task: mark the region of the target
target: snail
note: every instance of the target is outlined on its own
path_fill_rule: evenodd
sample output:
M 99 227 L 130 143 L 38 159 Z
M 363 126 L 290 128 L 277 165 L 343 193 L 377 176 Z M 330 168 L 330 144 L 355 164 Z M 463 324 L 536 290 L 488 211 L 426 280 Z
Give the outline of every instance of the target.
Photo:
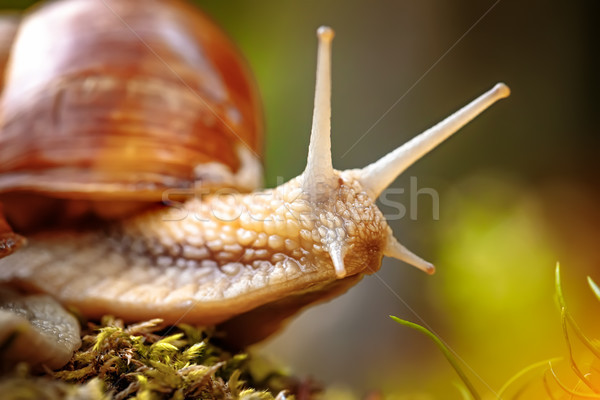
M 334 34 L 331 28 L 319 27 L 315 105 L 306 168 L 299 176 L 275 188 L 243 193 L 260 185 L 259 136 L 262 125 L 256 92 L 246 67 L 225 37 L 208 19 L 190 6 L 179 2 L 147 1 L 141 8 L 132 0 L 101 2 L 62 0 L 39 8 L 25 18 L 15 40 L 1 104 L 2 128 L 0 135 L 0 185 L 8 219 L 27 237 L 27 244 L 13 254 L 0 260 L 0 280 L 24 290 L 46 293 L 92 319 L 109 313 L 130 322 L 157 317 L 172 325 L 180 322 L 221 326 L 229 342 L 244 346 L 269 336 L 301 308 L 340 295 L 366 275 L 378 271 L 383 256 L 393 257 L 433 274 L 434 266 L 398 243 L 375 201 L 399 174 L 496 101 L 510 94 L 507 86 L 500 83 L 451 116 L 365 168 L 340 171 L 333 168 L 330 150 L 331 45 Z M 37 209 L 36 218 L 24 218 L 23 206 Z

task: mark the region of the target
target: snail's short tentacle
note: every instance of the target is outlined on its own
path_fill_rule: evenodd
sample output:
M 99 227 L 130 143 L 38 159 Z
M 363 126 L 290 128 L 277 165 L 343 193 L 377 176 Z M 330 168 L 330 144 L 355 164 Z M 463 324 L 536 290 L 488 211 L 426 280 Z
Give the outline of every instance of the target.
M 330 246 L 328 251 L 332 261 L 336 274 L 337 278 L 342 278 L 346 276 L 347 272 L 344 263 L 344 257 L 347 251 L 342 241 L 334 243 Z
M 429 274 L 433 274 L 435 271 L 434 265 L 424 260 L 418 256 L 414 254 L 401 244 L 397 240 L 390 232 L 387 241 L 383 250 L 383 255 L 390 257 L 403 261 L 420 269 Z
M 509 96 L 510 92 L 509 88 L 503 83 L 498 83 L 494 87 L 471 102 L 458 111 L 377 161 L 367 166 L 361 170 L 359 179 L 365 189 L 369 191 L 374 197 L 378 197 L 384 189 L 388 187 L 402 172 L 465 125 L 498 100 Z

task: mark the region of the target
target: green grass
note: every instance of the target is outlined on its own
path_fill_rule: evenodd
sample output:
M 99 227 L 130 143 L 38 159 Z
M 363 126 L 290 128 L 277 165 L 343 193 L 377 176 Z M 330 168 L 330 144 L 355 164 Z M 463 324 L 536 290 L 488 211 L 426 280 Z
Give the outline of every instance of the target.
M 555 270 L 555 292 L 561 316 L 561 323 L 567 349 L 569 366 L 577 379 L 577 383 L 573 388 L 564 382 L 555 370 L 553 364 L 563 360 L 562 356 L 535 363 L 521 370 L 506 382 L 495 395 L 495 399 L 512 399 L 527 398 L 526 390 L 534 383 L 530 378 L 524 385 L 519 386 L 516 384 L 526 376 L 535 371 L 542 371 L 542 382 L 545 393 L 549 399 L 555 399 L 564 398 L 565 393 L 572 399 L 600 399 L 600 380 L 597 376 L 600 371 L 587 364 L 583 370 L 576 362 L 569 332 L 572 331 L 579 340 L 596 360 L 600 362 L 600 345 L 598 341 L 592 340 L 586 336 L 569 311 L 567 305 L 563 291 L 559 263 Z M 389 316 L 395 321 L 402 325 L 409 327 L 425 335 L 435 343 L 457 373 L 464 386 L 458 385 L 462 398 L 480 400 L 481 396 L 460 366 L 458 361 L 451 351 L 438 336 L 422 326 L 393 316 Z M 588 284 L 595 296 L 600 300 L 600 287 L 588 276 Z M 510 388 L 514 392 L 509 398 L 507 394 Z

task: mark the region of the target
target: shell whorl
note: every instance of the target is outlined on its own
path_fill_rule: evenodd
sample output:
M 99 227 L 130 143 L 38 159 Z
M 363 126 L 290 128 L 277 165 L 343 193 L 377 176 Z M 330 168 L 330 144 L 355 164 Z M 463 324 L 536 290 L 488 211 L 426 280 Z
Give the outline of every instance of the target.
M 181 0 L 146 0 L 142 8 L 137 0 L 102 1 L 62 0 L 43 3 L 24 15 L 10 51 L 5 86 L 0 97 L 0 192 L 15 191 L 36 192 L 47 196 L 73 199 L 159 202 L 163 191 L 172 188 L 191 188 L 198 182 L 216 189 L 226 186 L 248 192 L 261 187 L 262 109 L 252 75 L 240 53 L 221 28 L 193 5 Z M 0 71 L 3 64 L 0 53 Z

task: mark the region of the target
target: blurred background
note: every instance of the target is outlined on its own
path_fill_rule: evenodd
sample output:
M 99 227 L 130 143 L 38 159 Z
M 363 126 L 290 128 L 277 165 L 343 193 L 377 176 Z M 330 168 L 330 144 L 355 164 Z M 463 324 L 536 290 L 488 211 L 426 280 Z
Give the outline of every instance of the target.
M 567 354 L 554 295 L 553 273 L 557 260 L 561 263 L 565 294 L 575 317 L 590 336 L 600 335 L 599 305 L 585 284 L 586 274 L 600 281 L 600 201 L 599 52 L 598 1 L 557 2 L 500 0 L 472 1 L 314 1 L 290 2 L 195 1 L 224 27 L 241 49 L 255 73 L 264 102 L 267 132 L 264 162 L 268 187 L 299 174 L 305 165 L 311 121 L 316 55 L 316 28 L 324 23 L 334 28 L 332 145 L 335 168 L 363 167 L 445 117 L 501 80 L 512 88 L 511 97 L 496 104 L 441 147 L 405 172 L 392 186 L 406 191 L 389 198 L 403 202 L 414 214 L 390 221 L 397 238 L 416 253 L 437 265 L 437 273 L 431 277 L 398 261 L 386 259 L 377 275 L 367 277 L 344 296 L 308 310 L 290 323 L 283 333 L 254 349 L 302 377 L 311 377 L 329 387 L 329 398 L 360 398 L 377 389 L 390 399 L 462 398 L 454 383 L 459 379 L 438 350 L 428 339 L 389 320 L 388 314 L 422 324 L 438 334 L 455 353 L 481 393 L 491 397 L 512 375 L 535 362 Z M 410 205 L 411 177 L 416 177 L 417 189 L 433 188 L 439 196 L 439 219 L 435 219 L 430 195 L 422 194 Z M 0 0 L 1 9 L 23 8 L 34 2 Z M 533 371 L 524 381 L 541 382 L 542 371 Z M 393 209 L 382 208 L 385 213 L 393 216 Z

